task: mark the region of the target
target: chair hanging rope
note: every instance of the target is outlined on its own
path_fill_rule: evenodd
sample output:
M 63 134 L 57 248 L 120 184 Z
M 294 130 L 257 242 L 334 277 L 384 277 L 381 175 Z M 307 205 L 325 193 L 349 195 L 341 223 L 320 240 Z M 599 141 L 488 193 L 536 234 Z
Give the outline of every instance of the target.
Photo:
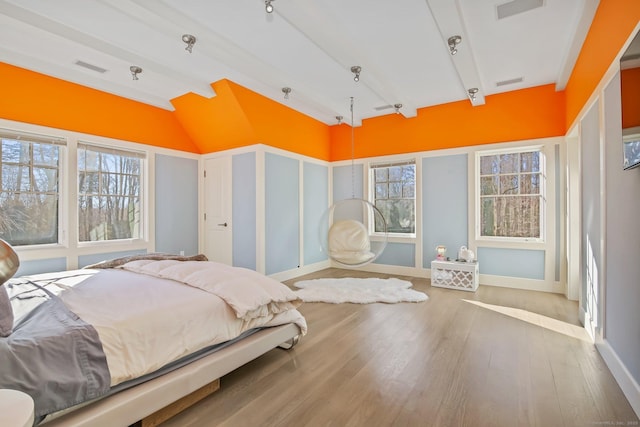
M 351 123 L 351 199 L 340 200 L 332 205 L 322 216 L 320 230 L 320 239 L 322 247 L 332 261 L 342 266 L 349 267 L 359 267 L 372 262 L 381 255 L 387 245 L 387 222 L 380 210 L 369 201 L 355 197 L 355 166 L 354 123 L 354 98 L 350 97 Z

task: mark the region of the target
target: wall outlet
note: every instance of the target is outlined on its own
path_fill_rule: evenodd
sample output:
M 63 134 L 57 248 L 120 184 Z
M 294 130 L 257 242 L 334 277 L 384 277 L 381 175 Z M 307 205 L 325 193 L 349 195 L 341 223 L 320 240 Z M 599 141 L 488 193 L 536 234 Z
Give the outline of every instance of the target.
M 180 256 L 184 256 L 185 254 L 184 250 L 180 250 L 180 253 L 179 251 Z

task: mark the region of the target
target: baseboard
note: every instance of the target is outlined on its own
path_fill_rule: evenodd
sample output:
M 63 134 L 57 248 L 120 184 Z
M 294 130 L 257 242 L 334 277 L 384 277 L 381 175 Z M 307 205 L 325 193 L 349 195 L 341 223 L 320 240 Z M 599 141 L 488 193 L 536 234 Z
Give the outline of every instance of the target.
M 294 269 L 276 273 L 269 275 L 269 277 L 282 282 L 298 277 L 318 271 L 331 267 L 329 260 L 317 263 L 304 266 Z
M 414 277 L 423 277 L 430 278 L 430 270 L 420 268 L 403 266 L 389 265 L 371 263 L 360 267 L 354 268 L 347 268 L 352 270 L 362 271 L 385 274 L 398 275 Z M 347 267 L 336 265 L 333 267 L 345 269 Z
M 596 347 L 604 360 L 607 366 L 613 375 L 633 409 L 637 416 L 640 417 L 640 386 L 630 373 L 617 354 L 610 345 L 607 340 L 604 340 L 596 343 Z
M 483 274 L 481 272 L 479 280 L 480 285 L 484 285 L 537 291 L 564 294 L 564 286 L 559 282 L 533 279 Z

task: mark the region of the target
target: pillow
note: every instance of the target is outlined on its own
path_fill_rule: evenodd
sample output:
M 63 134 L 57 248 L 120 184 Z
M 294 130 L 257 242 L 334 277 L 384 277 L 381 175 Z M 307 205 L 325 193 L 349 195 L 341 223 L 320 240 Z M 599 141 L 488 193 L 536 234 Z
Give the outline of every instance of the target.
M 13 312 L 6 288 L 0 284 L 0 337 L 8 337 L 12 333 L 14 318 Z

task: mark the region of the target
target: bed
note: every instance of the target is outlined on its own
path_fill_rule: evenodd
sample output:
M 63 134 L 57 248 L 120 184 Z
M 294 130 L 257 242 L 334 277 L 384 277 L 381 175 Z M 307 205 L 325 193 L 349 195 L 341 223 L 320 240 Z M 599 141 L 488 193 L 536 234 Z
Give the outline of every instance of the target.
M 58 425 L 127 426 L 154 416 L 168 406 L 182 407 L 184 399 L 217 389 L 220 377 L 276 347 L 291 348 L 306 331 L 306 321 L 297 309 L 301 302 L 293 291 L 281 283 L 254 271 L 195 258 L 152 254 L 116 260 L 82 269 L 14 278 L 4 284 L 14 315 L 13 331 L 0 340 L 0 387 L 24 391 L 34 399 L 36 424 L 53 427 Z

